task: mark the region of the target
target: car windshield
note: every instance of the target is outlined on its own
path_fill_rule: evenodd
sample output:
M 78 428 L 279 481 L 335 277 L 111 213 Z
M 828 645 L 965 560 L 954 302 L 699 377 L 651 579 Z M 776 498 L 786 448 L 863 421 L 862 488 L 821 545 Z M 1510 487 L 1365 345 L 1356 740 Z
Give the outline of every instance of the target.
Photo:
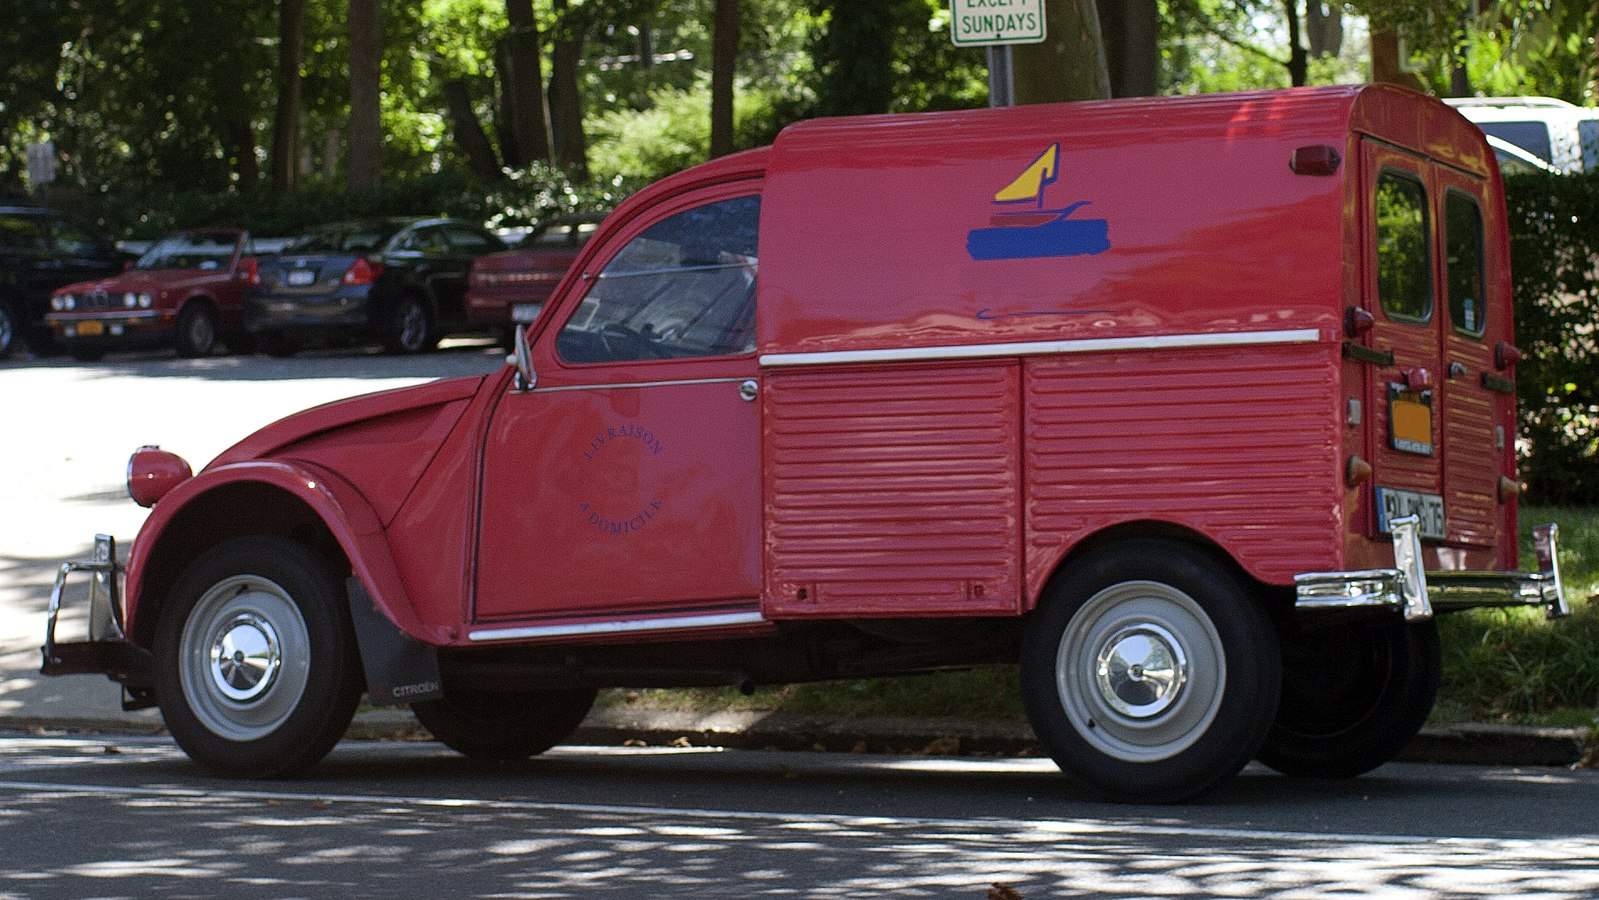
M 379 221 L 340 224 L 313 229 L 288 244 L 284 249 L 284 253 L 371 253 L 380 249 L 406 224 L 398 221 Z
M 227 265 L 237 245 L 237 236 L 230 233 L 191 233 L 166 236 L 153 245 L 136 261 L 135 268 L 143 270 L 166 269 L 197 269 L 208 270 L 221 268 Z
M 37 250 L 45 248 L 45 236 L 39 219 L 33 216 L 0 214 L 0 248 L 11 249 Z

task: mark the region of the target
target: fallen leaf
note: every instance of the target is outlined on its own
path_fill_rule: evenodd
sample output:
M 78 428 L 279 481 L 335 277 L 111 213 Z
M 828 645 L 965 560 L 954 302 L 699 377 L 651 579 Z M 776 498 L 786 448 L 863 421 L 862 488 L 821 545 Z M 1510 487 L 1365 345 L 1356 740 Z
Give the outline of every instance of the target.
M 994 883 L 989 889 L 987 895 L 987 900 L 1023 900 L 1023 896 L 1010 885 L 1002 883 Z

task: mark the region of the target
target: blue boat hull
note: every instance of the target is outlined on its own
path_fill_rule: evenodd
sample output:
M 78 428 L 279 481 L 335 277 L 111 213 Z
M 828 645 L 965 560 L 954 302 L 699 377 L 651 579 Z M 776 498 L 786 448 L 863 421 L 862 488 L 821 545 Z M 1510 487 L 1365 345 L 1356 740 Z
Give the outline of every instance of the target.
M 1039 225 L 1020 227 L 995 227 L 975 229 L 968 232 L 967 251 L 973 260 L 995 260 L 1061 257 L 1102 253 L 1110 248 L 1107 219 L 1069 219 L 1064 216 Z

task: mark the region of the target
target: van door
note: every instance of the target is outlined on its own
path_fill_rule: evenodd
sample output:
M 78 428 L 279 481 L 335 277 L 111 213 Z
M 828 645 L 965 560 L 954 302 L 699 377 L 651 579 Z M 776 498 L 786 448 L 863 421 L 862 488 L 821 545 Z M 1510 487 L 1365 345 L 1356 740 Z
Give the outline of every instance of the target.
M 579 295 L 568 294 L 535 341 L 537 383 L 532 391 L 508 390 L 493 413 L 483 453 L 475 619 L 480 622 L 542 620 L 552 624 L 473 632 L 478 640 L 614 630 L 683 627 L 754 620 L 760 572 L 759 390 L 754 325 L 759 198 L 748 183 L 704 191 L 651 210 L 607 243 Z
M 1435 252 L 1437 179 L 1428 160 L 1387 144 L 1367 139 L 1362 144 L 1362 195 L 1366 206 L 1364 306 L 1373 319 L 1370 346 L 1392 357 L 1367 368 L 1367 448 L 1373 468 L 1374 516 L 1369 524 L 1375 533 L 1389 534 L 1389 520 L 1406 515 L 1419 515 L 1422 537 L 1440 541 L 1447 537 L 1447 512 L 1443 489 L 1443 432 L 1440 426 L 1447 384 L 1439 377 L 1441 357 Z
M 1496 361 L 1496 348 L 1509 338 L 1511 311 L 1503 259 L 1489 253 L 1486 238 L 1490 221 L 1497 226 L 1498 211 L 1485 202 L 1485 180 L 1439 165 L 1434 200 L 1439 228 L 1439 329 L 1442 346 L 1442 405 L 1440 421 L 1443 447 L 1444 495 L 1449 541 L 1464 548 L 1497 548 L 1506 524 L 1498 495 L 1500 477 L 1513 472 L 1513 432 L 1514 386 Z M 1491 568 L 1497 563 L 1493 556 L 1459 562 L 1465 568 Z

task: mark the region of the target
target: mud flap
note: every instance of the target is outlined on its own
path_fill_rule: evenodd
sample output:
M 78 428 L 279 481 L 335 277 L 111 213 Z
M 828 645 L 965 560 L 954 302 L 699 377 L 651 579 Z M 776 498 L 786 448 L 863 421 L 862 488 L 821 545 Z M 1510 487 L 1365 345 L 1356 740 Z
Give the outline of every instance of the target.
M 394 625 L 377 606 L 359 578 L 352 576 L 345 582 L 371 704 L 375 706 L 398 706 L 442 698 L 443 692 L 436 648 L 411 638 Z

